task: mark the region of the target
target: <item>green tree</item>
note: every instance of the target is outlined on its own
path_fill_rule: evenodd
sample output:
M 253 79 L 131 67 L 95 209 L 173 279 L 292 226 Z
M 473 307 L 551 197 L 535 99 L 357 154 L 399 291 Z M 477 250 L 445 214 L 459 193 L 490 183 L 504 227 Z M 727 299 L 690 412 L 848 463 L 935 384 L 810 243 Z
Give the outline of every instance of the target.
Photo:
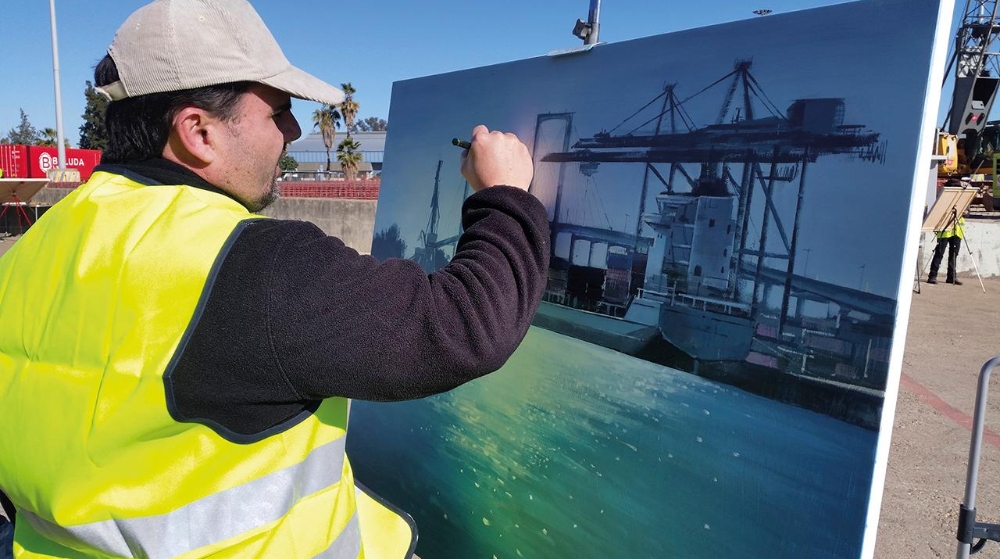
M 365 132 L 374 131 L 387 131 L 387 123 L 385 119 L 374 117 L 367 117 L 357 122 L 356 130 Z
M 108 136 L 105 121 L 105 117 L 109 101 L 102 95 L 98 93 L 90 81 L 86 81 L 85 97 L 86 103 L 82 117 L 83 123 L 80 127 L 79 148 L 90 149 L 105 150 L 108 145 Z
M 327 159 L 326 168 L 328 172 L 331 165 L 331 150 L 334 145 L 336 133 L 336 129 L 340 126 L 341 115 L 334 106 L 324 104 L 321 109 L 317 109 L 313 114 L 312 119 L 314 123 L 314 129 L 318 128 L 322 136 L 323 142 L 326 149 Z
M 295 171 L 298 167 L 298 163 L 296 159 L 288 154 L 284 153 L 279 161 L 279 166 L 282 171 Z
M 56 147 L 58 144 L 58 133 L 56 129 L 50 128 L 44 128 L 38 136 L 34 145 L 48 147 Z M 70 143 L 68 139 L 64 138 L 63 140 L 65 148 L 71 148 Z
M 360 147 L 360 143 L 356 141 L 349 135 L 337 146 L 337 158 L 345 175 L 348 180 L 352 180 L 356 179 L 359 165 L 362 159 L 362 154 L 357 151 Z
M 358 102 L 354 100 L 355 89 L 350 82 L 340 84 L 345 96 L 345 98 L 340 105 L 340 111 L 343 117 L 348 134 L 355 130 L 355 122 L 359 108 Z
M 5 138 L 6 142 L 12 144 L 34 145 L 39 141 L 40 135 L 36 128 L 30 122 L 27 114 L 21 108 L 20 113 L 21 123 L 16 127 L 11 129 Z

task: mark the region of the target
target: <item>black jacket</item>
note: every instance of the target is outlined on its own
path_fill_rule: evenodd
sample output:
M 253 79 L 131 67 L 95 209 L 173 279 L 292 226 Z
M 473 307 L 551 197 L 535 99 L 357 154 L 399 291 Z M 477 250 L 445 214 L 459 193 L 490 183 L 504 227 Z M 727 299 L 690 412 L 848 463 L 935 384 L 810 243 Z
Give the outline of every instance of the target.
M 210 292 L 188 341 L 166 375 L 172 413 L 178 420 L 202 422 L 250 438 L 305 411 L 315 409 L 321 399 L 336 396 L 366 400 L 389 401 L 419 398 L 445 391 L 500 368 L 524 337 L 545 289 L 550 250 L 546 211 L 538 200 L 520 189 L 498 185 L 469 196 L 462 209 L 464 231 L 452 260 L 446 267 L 429 275 L 415 262 L 402 259 L 378 260 L 358 253 L 309 222 L 276 219 L 254 220 L 238 235 L 212 282 L 205 287 Z M 221 192 L 184 167 L 162 160 L 98 167 L 149 184 L 183 184 Z

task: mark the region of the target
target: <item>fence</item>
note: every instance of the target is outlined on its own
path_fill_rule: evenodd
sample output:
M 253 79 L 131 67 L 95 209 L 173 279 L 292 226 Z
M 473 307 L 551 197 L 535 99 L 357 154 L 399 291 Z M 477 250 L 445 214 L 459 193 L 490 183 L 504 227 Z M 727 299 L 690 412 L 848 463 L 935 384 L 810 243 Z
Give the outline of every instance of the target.
M 380 179 L 367 179 L 365 180 L 343 181 L 283 181 L 279 183 L 282 197 L 317 198 L 335 198 L 365 200 L 378 200 L 380 185 Z
M 286 152 L 299 163 L 326 163 L 326 153 L 323 151 L 290 151 Z M 363 161 L 371 163 L 383 163 L 384 151 L 372 150 L 363 150 L 355 152 L 361 154 Z M 332 160 L 332 164 L 336 164 L 336 153 L 334 152 Z
M 377 200 L 380 188 L 380 179 L 367 179 L 366 180 L 344 181 L 282 181 L 278 183 L 282 197 L 315 198 L 333 198 L 363 200 Z M 74 182 L 50 182 L 46 187 L 52 189 L 74 189 L 82 183 Z

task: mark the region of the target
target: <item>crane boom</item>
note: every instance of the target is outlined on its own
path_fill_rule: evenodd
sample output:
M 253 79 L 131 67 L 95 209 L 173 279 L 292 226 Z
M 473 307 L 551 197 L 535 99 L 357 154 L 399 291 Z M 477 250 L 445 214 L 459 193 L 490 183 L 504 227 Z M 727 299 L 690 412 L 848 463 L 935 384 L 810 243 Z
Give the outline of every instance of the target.
M 978 138 L 985 127 L 1000 84 L 1000 66 L 997 53 L 990 50 L 995 46 L 1000 29 L 997 24 L 998 0 L 967 0 L 962 22 L 956 33 L 955 46 L 949 66 L 955 65 L 955 81 L 951 108 L 943 126 L 952 134 L 966 136 L 966 153 L 973 154 L 977 150 Z

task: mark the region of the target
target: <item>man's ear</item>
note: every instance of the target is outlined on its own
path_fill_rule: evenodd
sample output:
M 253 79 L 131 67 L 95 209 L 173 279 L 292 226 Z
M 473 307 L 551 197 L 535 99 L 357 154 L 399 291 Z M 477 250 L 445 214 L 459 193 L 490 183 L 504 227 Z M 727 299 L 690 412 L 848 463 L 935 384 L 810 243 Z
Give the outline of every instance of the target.
M 185 107 L 176 114 L 173 119 L 167 144 L 164 150 L 164 157 L 194 168 L 203 168 L 214 162 L 218 156 L 219 127 L 225 125 L 221 120 L 202 109 L 195 107 Z

